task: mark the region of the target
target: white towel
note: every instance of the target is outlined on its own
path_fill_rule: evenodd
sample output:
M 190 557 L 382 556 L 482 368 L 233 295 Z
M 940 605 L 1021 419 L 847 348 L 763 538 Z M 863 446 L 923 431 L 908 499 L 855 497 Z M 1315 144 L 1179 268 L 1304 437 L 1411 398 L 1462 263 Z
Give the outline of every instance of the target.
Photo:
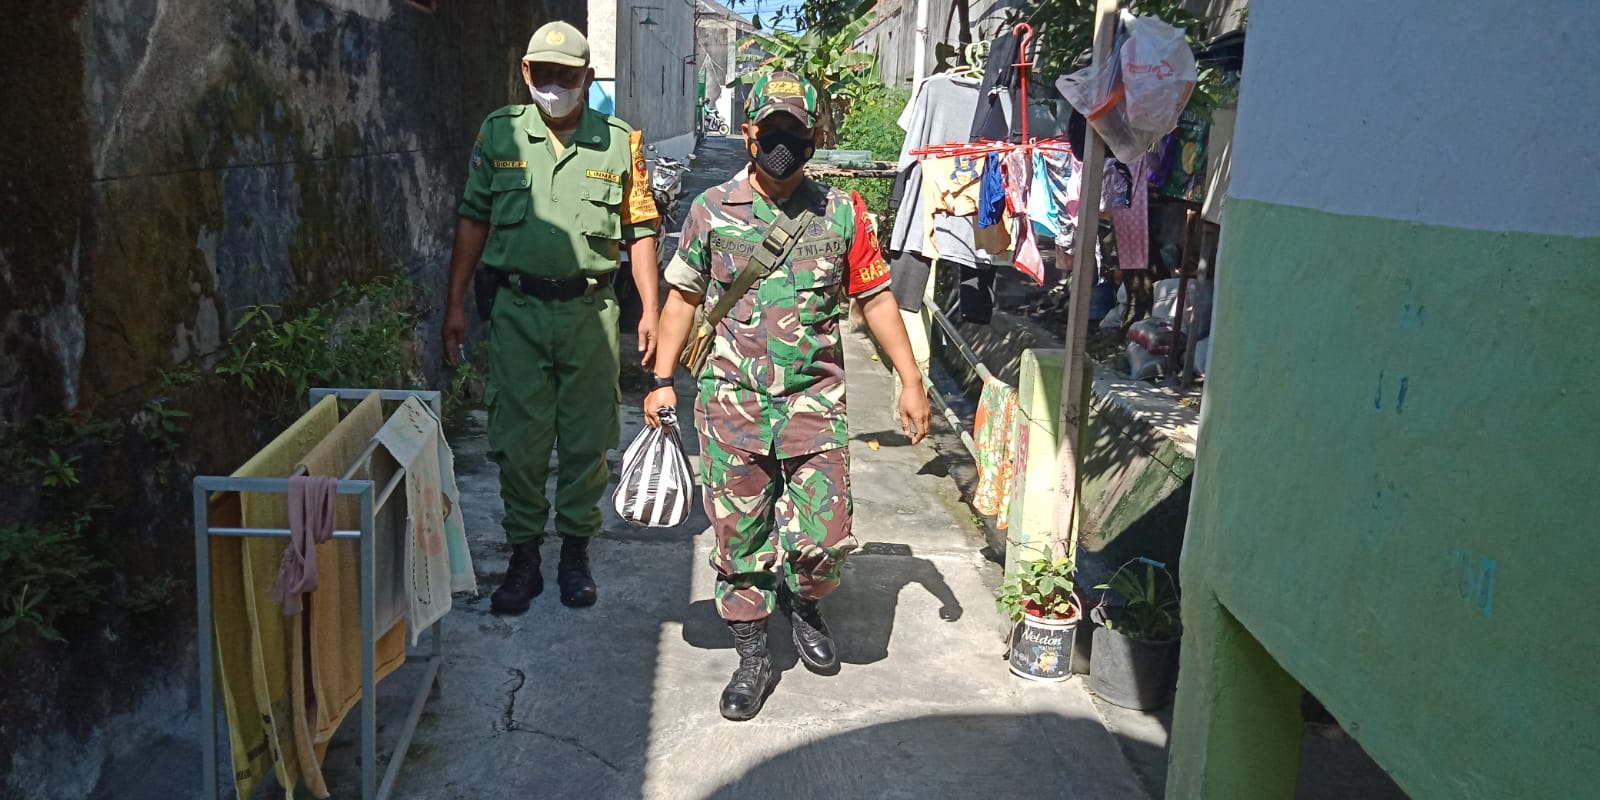
M 412 645 L 418 642 L 421 632 L 443 617 L 452 607 L 452 591 L 477 593 L 476 580 L 466 539 L 458 489 L 454 479 L 453 459 L 439 422 L 426 405 L 413 397 L 406 399 L 379 432 L 377 439 L 407 471 L 406 480 L 409 536 L 407 546 L 405 572 L 410 580 Z

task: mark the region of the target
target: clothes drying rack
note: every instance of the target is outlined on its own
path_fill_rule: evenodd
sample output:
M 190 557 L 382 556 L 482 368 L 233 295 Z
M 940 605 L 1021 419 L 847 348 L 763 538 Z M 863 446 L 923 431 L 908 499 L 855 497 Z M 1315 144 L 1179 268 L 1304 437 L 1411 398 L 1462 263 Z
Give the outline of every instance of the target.
M 424 664 L 424 673 L 382 779 L 378 783 L 376 749 L 376 632 L 375 515 L 392 496 L 407 472 L 402 465 L 385 487 L 376 487 L 373 480 L 351 480 L 352 476 L 371 459 L 380 444 L 375 437 L 344 472 L 337 484 L 337 495 L 360 498 L 360 528 L 334 531 L 333 539 L 359 539 L 359 607 L 363 679 L 360 722 L 361 797 L 365 800 L 384 800 L 390 795 L 427 701 L 440 687 L 443 652 L 441 620 L 431 625 L 430 648 L 425 653 L 407 654 L 406 662 Z M 210 539 L 215 536 L 289 538 L 290 530 L 281 528 L 213 527 L 208 523 L 210 494 L 228 491 L 287 495 L 288 478 L 247 478 L 220 476 L 198 476 L 193 480 L 195 533 L 203 797 L 207 800 L 220 800 L 218 778 L 214 622 L 211 591 Z M 441 413 L 441 399 L 438 391 L 316 388 L 309 392 L 312 407 L 329 394 L 348 402 L 361 400 L 378 390 L 381 401 L 394 402 L 415 398 L 428 404 L 438 418 Z

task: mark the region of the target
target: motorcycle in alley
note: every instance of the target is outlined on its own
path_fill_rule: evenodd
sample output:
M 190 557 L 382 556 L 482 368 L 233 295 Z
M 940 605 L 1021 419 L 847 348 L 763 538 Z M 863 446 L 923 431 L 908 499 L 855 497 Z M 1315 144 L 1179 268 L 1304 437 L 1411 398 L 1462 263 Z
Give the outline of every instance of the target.
M 707 108 L 703 116 L 703 128 L 706 133 L 710 135 L 727 135 L 729 132 L 729 127 L 716 110 Z

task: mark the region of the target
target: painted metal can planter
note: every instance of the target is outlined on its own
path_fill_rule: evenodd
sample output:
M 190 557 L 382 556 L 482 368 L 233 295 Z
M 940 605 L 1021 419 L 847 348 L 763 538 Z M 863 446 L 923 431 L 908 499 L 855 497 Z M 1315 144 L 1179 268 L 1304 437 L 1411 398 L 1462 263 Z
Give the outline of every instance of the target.
M 1010 671 L 1020 677 L 1041 682 L 1060 682 L 1072 677 L 1071 664 L 1074 635 L 1079 619 L 1076 615 L 1070 619 L 1049 619 L 1027 615 L 1013 629 L 1010 656 Z

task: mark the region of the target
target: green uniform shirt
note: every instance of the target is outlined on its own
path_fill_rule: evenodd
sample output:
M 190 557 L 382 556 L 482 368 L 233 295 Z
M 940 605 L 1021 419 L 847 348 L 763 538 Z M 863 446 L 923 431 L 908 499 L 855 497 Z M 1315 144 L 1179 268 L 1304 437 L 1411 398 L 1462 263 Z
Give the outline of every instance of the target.
M 558 158 L 551 136 L 537 107 L 511 104 L 490 114 L 482 124 L 472 156 L 466 189 L 459 210 L 460 216 L 486 222 L 492 226 L 482 260 L 485 265 L 520 274 L 555 279 L 610 273 L 618 267 L 621 242 L 655 235 L 657 223 L 634 210 L 629 197 L 642 192 L 648 198 L 648 186 L 638 186 L 642 156 L 630 139 L 630 125 L 586 108 L 570 144 Z

